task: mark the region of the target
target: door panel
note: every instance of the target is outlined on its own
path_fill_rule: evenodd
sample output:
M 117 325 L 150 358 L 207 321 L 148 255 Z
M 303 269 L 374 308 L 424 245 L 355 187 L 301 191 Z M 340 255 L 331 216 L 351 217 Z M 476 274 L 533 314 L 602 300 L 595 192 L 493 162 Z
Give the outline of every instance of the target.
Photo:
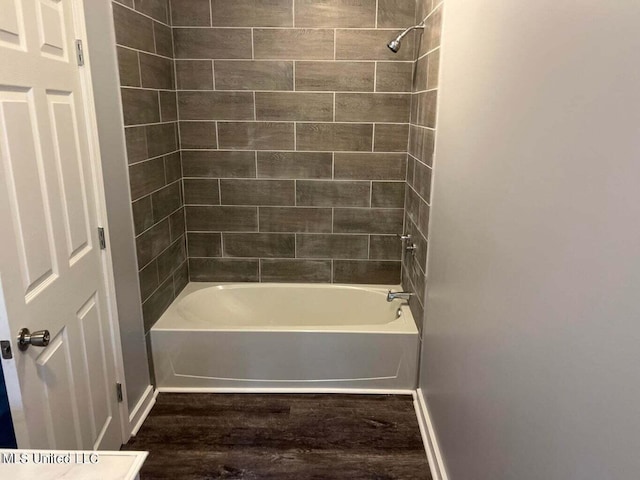
M 73 0 L 25 0 L 17 3 L 0 0 L 0 65 L 11 65 L 0 70 L 0 225 L 7 226 L 0 233 L 0 268 L 9 328 L 0 328 L 14 337 L 20 328 L 27 327 L 32 331 L 48 329 L 53 340 L 46 348 L 30 346 L 24 353 L 14 348 L 14 363 L 19 376 L 21 398 L 27 422 L 27 440 L 19 440 L 21 448 L 103 448 L 118 449 L 121 443 L 119 408 L 117 403 L 115 358 L 101 253 L 97 241 L 96 161 L 90 154 L 80 69 L 75 62 L 75 21 L 83 18 L 80 2 Z
M 48 93 L 49 114 L 51 119 L 55 155 L 58 174 L 61 181 L 62 204 L 65 221 L 65 232 L 69 264 L 72 264 L 89 251 L 91 247 L 91 240 L 85 187 L 83 181 L 83 167 L 81 161 L 80 146 L 78 140 L 77 124 L 74 113 L 73 97 L 71 93 Z
M 27 301 L 37 287 L 54 281 L 58 274 L 55 259 L 55 243 L 51 229 L 52 222 L 44 180 L 44 171 L 40 149 L 39 136 L 34 127 L 33 115 L 35 110 L 32 95 L 25 91 L 7 91 L 0 91 L 0 129 L 4 134 L 0 141 L 0 148 L 7 181 L 8 192 L 12 206 L 12 221 L 16 235 L 15 241 L 20 262 L 23 291 Z
M 22 18 L 20 0 L 0 0 L 0 10 L 2 14 L 0 17 L 0 46 L 12 48 L 24 48 L 24 29 L 22 25 Z

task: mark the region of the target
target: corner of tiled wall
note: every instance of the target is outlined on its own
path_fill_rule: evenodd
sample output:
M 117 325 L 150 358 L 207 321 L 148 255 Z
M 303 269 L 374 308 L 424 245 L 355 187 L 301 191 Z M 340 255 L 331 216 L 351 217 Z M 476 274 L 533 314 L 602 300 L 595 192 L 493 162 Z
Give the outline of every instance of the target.
M 415 255 L 407 255 L 403 264 L 403 285 L 417 295 L 411 299 L 410 305 L 419 329 L 422 329 L 427 281 L 426 275 L 427 267 L 428 232 L 434 152 L 441 30 L 443 2 L 439 0 L 417 0 L 415 24 L 425 21 L 425 30 L 416 39 L 416 60 L 414 70 L 411 104 L 411 115 L 408 151 L 407 186 L 405 194 L 405 228 L 412 236 L 418 248 Z
M 146 333 L 188 282 L 181 160 L 179 148 L 172 31 L 170 21 L 170 8 L 168 0 L 120 0 L 112 2 L 115 28 L 131 192 L 142 306 Z

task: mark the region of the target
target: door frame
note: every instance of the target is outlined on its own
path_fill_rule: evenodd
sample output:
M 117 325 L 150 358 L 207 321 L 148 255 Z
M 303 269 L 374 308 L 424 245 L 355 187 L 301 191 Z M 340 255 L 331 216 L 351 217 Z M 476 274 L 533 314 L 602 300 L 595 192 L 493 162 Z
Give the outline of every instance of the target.
M 84 66 L 78 68 L 78 72 L 82 93 L 82 105 L 86 122 L 85 126 L 92 180 L 95 198 L 96 223 L 103 227 L 107 237 L 106 248 L 101 251 L 102 281 L 105 289 L 107 309 L 107 316 L 111 337 L 111 345 L 110 354 L 114 363 L 115 381 L 123 385 L 123 400 L 117 403 L 120 419 L 121 443 L 126 443 L 131 435 L 132 427 L 130 423 L 127 399 L 123 357 L 116 297 L 115 292 L 115 278 L 110 247 L 106 197 L 101 158 L 96 112 L 94 100 L 90 62 L 87 45 L 87 32 L 84 13 L 85 4 L 84 0 L 69 0 L 69 5 L 72 9 L 75 38 L 81 41 L 84 47 Z M 22 406 L 20 384 L 15 359 L 2 360 L 13 425 L 18 448 L 30 448 L 27 424 Z M 10 332 L 2 285 L 8 280 L 2 278 L 0 272 L 0 332 L 8 331 L 14 358 L 18 353 L 15 341 L 16 332 Z

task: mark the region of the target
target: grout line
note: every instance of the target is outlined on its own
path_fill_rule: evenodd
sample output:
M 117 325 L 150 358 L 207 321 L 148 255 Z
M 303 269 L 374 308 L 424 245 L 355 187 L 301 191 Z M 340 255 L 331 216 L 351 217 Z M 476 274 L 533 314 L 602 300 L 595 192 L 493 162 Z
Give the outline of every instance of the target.
M 209 3 L 210 27 L 213 27 L 213 11 L 212 4 L 211 0 L 209 0 Z
M 333 121 L 335 124 L 336 118 L 336 92 L 334 92 L 333 95 Z
M 254 120 L 257 121 L 257 115 L 256 96 L 256 92 L 254 91 L 252 92 L 253 104 L 253 112 Z
M 334 29 L 333 32 L 333 61 L 335 61 L 337 57 L 337 29 Z
M 376 125 L 374 122 L 372 125 L 372 135 L 371 148 L 371 152 L 374 152 L 375 150 L 375 129 Z
M 213 60 L 211 60 L 212 68 L 212 78 L 213 90 L 216 91 L 216 87 L 215 72 L 215 61 Z M 183 91 L 182 89 L 181 91 Z
M 284 90 L 248 89 L 218 89 L 215 91 L 222 93 L 247 93 L 251 92 L 268 93 L 297 93 L 320 94 L 328 95 L 332 93 L 341 93 L 367 95 L 378 94 L 375 96 L 409 96 L 413 94 L 437 90 L 437 88 L 413 92 L 409 91 L 376 91 L 372 90 L 368 91 L 340 90 Z M 155 88 L 131 86 L 124 85 L 121 88 L 140 90 L 156 91 L 157 90 L 174 92 L 168 88 Z M 178 89 L 179 92 L 200 93 L 209 93 L 213 91 L 212 89 L 185 89 Z
M 297 62 L 295 60 L 291 62 L 292 64 L 293 86 L 293 91 L 296 91 L 296 64 Z
M 253 60 L 255 59 L 255 55 L 254 38 L 254 28 L 251 28 L 251 59 Z
M 375 25 L 374 23 L 376 30 L 378 27 L 378 20 L 379 4 L 379 0 L 376 0 L 375 9 Z

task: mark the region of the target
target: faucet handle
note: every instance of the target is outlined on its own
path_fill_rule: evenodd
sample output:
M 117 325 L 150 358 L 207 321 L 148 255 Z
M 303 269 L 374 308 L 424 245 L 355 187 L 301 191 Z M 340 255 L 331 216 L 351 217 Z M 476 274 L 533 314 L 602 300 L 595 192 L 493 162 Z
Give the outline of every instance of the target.
M 412 238 L 411 234 L 397 234 L 395 235 L 403 241 L 408 240 L 410 240 Z

